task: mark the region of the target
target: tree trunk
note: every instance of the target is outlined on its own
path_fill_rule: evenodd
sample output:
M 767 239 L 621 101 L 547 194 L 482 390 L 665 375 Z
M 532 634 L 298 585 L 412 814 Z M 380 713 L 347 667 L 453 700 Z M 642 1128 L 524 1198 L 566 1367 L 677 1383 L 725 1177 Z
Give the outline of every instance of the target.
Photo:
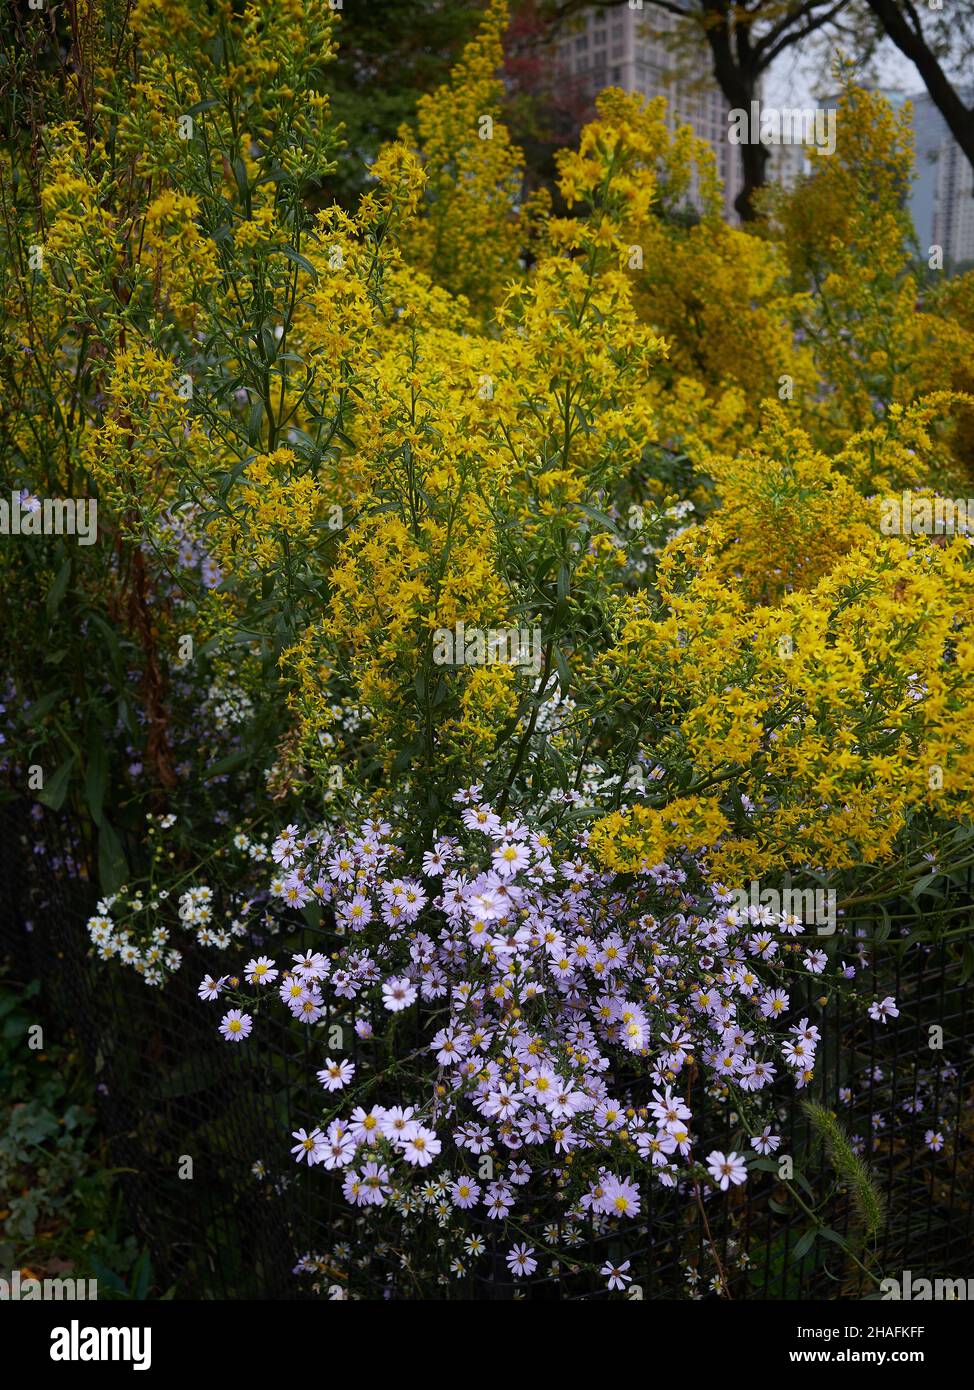
M 757 214 L 754 204 L 754 195 L 767 184 L 767 163 L 770 157 L 768 149 L 764 145 L 759 144 L 743 144 L 738 147 L 743 178 L 742 187 L 735 200 L 735 208 L 743 222 L 755 221 Z
M 740 109 L 750 113 L 752 100 L 757 100 L 761 70 L 757 56 L 753 51 L 747 26 L 733 26 L 733 9 L 730 0 L 703 0 L 703 7 L 707 15 L 707 23 L 704 32 L 712 54 L 714 76 L 731 110 Z M 755 194 L 765 186 L 769 152 L 760 142 L 738 145 L 744 186 L 735 200 L 735 207 L 743 223 L 753 221 L 757 216 L 754 204 Z M 748 132 L 753 139 L 759 133 L 752 130 Z

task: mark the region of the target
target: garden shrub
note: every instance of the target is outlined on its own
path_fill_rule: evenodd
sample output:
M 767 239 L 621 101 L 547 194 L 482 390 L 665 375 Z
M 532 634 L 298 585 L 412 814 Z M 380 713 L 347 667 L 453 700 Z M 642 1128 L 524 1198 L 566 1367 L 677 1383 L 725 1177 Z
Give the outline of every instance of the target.
M 431 1221 L 461 1265 L 481 1250 L 483 1216 L 505 1231 L 512 1274 L 531 1274 L 554 1229 L 586 1212 L 621 1231 L 640 1214 L 646 1182 L 676 1187 L 696 1204 L 747 1180 L 747 1156 L 774 1153 L 773 1076 L 806 1087 L 833 998 L 856 997 L 866 944 L 785 911 L 734 904 L 750 883 L 837 892 L 840 903 L 886 900 L 928 872 L 932 845 L 944 875 L 965 862 L 974 762 L 968 707 L 974 563 L 967 534 L 886 534 L 883 496 L 953 487 L 970 474 L 967 378 L 942 370 L 971 349 L 967 282 L 930 292 L 912 262 L 902 196 L 911 169 L 905 123 L 877 97 L 845 85 L 836 156 L 773 200 L 758 229 L 724 226 L 713 159 L 687 129 L 667 130 L 665 104 L 610 90 L 557 169 L 555 196 L 522 201 L 523 158 L 505 130 L 499 70 L 506 6 L 495 0 L 450 80 L 370 165 L 370 190 L 352 206 L 318 206 L 317 189 L 348 152 L 329 116 L 328 64 L 342 28 L 325 0 L 226 1 L 91 0 L 77 84 L 37 77 L 47 119 L 25 106 L 3 169 L 4 457 L 27 512 L 62 494 L 98 499 L 98 545 L 4 543 L 0 579 L 13 614 L 8 782 L 96 828 L 101 901 L 89 925 L 93 948 L 162 986 L 190 933 L 214 957 L 200 994 L 223 1002 L 223 1037 L 260 1048 L 262 1016 L 274 1006 L 369 1043 L 375 1063 L 358 1071 L 322 1050 L 320 1124 L 297 1131 L 296 1152 L 370 1215 L 369 1233 L 401 1231 L 407 1250 Z M 694 1093 L 734 1110 L 741 1151 L 696 1148 Z M 294 912 L 323 932 L 326 951 L 287 954 Z M 881 1028 L 896 1000 L 860 998 Z M 626 1287 L 624 1235 L 609 1287 Z

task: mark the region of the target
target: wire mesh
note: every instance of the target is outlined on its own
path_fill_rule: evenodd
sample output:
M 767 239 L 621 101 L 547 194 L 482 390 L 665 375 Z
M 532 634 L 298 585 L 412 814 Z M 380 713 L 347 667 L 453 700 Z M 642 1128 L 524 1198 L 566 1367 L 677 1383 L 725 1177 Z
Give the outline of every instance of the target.
M 478 1221 L 486 1252 L 469 1270 L 442 1269 L 432 1287 L 414 1283 L 394 1233 L 372 1242 L 366 1215 L 349 1211 L 335 1173 L 295 1168 L 289 1156 L 291 1130 L 318 1123 L 316 1069 L 322 1065 L 330 1017 L 309 1028 L 276 1015 L 260 1019 L 260 1046 L 229 1047 L 218 1037 L 213 1014 L 196 999 L 196 983 L 211 963 L 190 947 L 181 970 L 162 991 L 92 957 L 83 925 L 97 898 L 86 873 L 87 851 L 47 818 L 40 828 L 16 802 L 2 808 L 0 950 L 15 980 L 40 979 L 48 1026 L 75 1033 L 97 1087 L 100 1111 L 131 1227 L 150 1248 L 158 1282 L 197 1298 L 296 1298 L 310 1291 L 293 1273 L 297 1256 L 312 1249 L 322 1255 L 319 1285 L 328 1285 L 330 1252 L 345 1239 L 366 1252 L 355 1267 L 356 1290 L 366 1297 L 478 1299 L 518 1297 L 497 1223 Z M 895 995 L 901 1015 L 880 1026 L 849 1002 L 831 1004 L 808 1097 L 837 1112 L 885 1199 L 885 1217 L 874 1239 L 863 1241 L 854 1192 L 837 1181 L 833 1163 L 788 1082 L 775 1094 L 782 1154 L 791 1155 L 798 1177 L 788 1190 L 772 1164 L 753 1169 L 746 1186 L 706 1197 L 646 1184 L 643 1213 L 626 1241 L 594 1221 L 568 1223 L 555 1192 L 540 1217 L 557 1229 L 559 1253 L 545 1262 L 526 1291 L 530 1298 L 587 1299 L 608 1296 L 597 1266 L 627 1257 L 641 1296 L 779 1299 L 875 1296 L 876 1276 L 911 1270 L 926 1277 L 966 1277 L 972 1241 L 970 983 L 951 943 L 902 946 L 894 940 L 871 952 L 867 979 L 876 996 Z M 731 1106 L 701 1095 L 694 1102 L 694 1127 L 711 1147 L 729 1148 L 741 1128 Z M 297 922 L 286 946 L 296 951 L 325 945 L 323 932 Z M 925 1141 L 929 1129 L 946 1135 L 940 1153 Z M 360 1044 L 353 1037 L 345 1054 L 355 1062 Z M 808 1242 L 810 1226 L 833 1233 Z M 844 930 L 872 932 L 872 920 Z M 960 907 L 972 900 L 969 882 Z

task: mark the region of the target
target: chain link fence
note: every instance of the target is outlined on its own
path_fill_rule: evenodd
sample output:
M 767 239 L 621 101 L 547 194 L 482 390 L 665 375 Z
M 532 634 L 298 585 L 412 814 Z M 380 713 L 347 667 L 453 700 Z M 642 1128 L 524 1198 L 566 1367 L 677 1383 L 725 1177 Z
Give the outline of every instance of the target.
M 11 980 L 41 979 L 43 1023 L 57 1035 L 75 1034 L 97 1086 L 101 1116 L 132 1229 L 150 1248 L 158 1282 L 192 1298 L 292 1298 L 347 1282 L 363 1297 L 484 1299 L 516 1296 L 495 1222 L 479 1223 L 486 1252 L 468 1269 L 438 1268 L 433 1279 L 419 1280 L 394 1233 L 370 1241 L 367 1217 L 346 1207 L 335 1173 L 295 1168 L 289 1154 L 291 1130 L 318 1123 L 316 1071 L 323 1059 L 328 1016 L 311 1029 L 275 1016 L 260 1018 L 259 1041 L 230 1048 L 218 1037 L 214 1013 L 196 997 L 196 984 L 213 962 L 191 946 L 179 972 L 163 990 L 148 988 L 135 975 L 92 958 L 84 926 L 98 896 L 88 880 L 86 846 L 57 838 L 50 815 L 36 825 L 23 805 L 9 802 L 2 810 L 0 952 Z M 839 1181 L 825 1143 L 786 1081 L 776 1100 L 781 1147 L 742 1187 L 695 1202 L 690 1194 L 647 1184 L 639 1225 L 628 1229 L 624 1253 L 618 1235 L 591 1222 L 570 1230 L 553 1192 L 549 1223 L 558 1230 L 559 1254 L 541 1265 L 525 1296 L 567 1299 L 607 1297 L 599 1264 L 628 1257 L 637 1297 L 724 1296 L 765 1300 L 876 1296 L 881 1277 L 968 1278 L 972 1241 L 971 982 L 951 943 L 910 945 L 893 938 L 870 952 L 869 983 L 877 997 L 894 994 L 901 1014 L 885 1026 L 872 1023 L 859 1007 L 837 1002 L 829 1007 L 812 1084 L 803 1095 L 835 1111 L 886 1202 L 882 1227 L 868 1242 L 859 1234 L 854 1194 Z M 694 1129 L 710 1147 L 729 1148 L 738 1122 L 731 1105 L 694 1096 Z M 288 950 L 325 946 L 325 934 L 301 924 L 286 942 Z M 778 1157 L 791 1156 L 797 1176 L 788 1189 L 779 1178 Z M 304 1280 L 293 1273 L 297 1258 L 313 1251 L 316 1271 Z M 945 1136 L 939 1153 L 926 1140 L 930 1130 Z M 350 1270 L 343 1243 L 359 1253 Z M 874 931 L 870 920 L 843 931 Z M 354 1061 L 360 1044 L 353 1038 L 346 1054 Z M 955 914 L 972 900 L 970 883 Z

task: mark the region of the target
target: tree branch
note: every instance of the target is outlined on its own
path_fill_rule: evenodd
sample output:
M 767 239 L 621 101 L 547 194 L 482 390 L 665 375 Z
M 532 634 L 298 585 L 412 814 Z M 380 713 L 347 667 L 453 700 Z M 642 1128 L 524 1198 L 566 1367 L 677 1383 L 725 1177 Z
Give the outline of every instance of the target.
M 928 93 L 968 160 L 974 169 L 974 108 L 969 109 L 951 83 L 923 34 L 919 19 L 910 1 L 906 0 L 906 5 L 917 27 L 911 26 L 897 0 L 865 0 L 882 29 L 903 54 L 915 64 Z

